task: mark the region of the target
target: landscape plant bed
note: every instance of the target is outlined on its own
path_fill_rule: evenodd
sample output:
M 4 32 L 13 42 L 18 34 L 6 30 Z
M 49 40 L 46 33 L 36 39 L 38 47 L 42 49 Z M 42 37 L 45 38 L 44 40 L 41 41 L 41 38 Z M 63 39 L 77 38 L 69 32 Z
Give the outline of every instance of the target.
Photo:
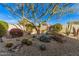
M 3 53 L 7 53 L 7 52 L 10 54 L 3 54 L 6 55 L 20 55 L 18 56 L 23 55 L 24 57 L 24 55 L 28 56 L 26 55 L 30 56 L 31 54 L 31 56 L 36 55 L 40 56 L 41 54 L 41 56 L 45 55 L 49 56 L 47 55 L 51 56 L 50 55 L 52 56 L 57 55 L 63 55 L 61 56 L 65 55 L 79 55 L 78 51 L 79 45 L 78 47 L 79 41 L 68 37 L 64 37 L 64 40 L 66 40 L 66 42 L 61 44 L 53 40 L 50 41 L 52 42 L 47 43 L 41 42 L 38 40 L 31 41 L 33 42 L 32 45 L 29 46 L 25 45 L 20 45 L 22 44 L 18 43 L 18 40 L 15 44 L 14 40 L 12 41 L 15 47 L 13 49 L 12 47 L 10 48 L 14 50 L 10 51 L 11 50 L 8 51 L 6 47 L 5 49 L 4 43 L 5 45 L 4 41 L 3 44 L 0 43 L 1 46 L 0 47 L 2 47 L 0 50 L 0 51 L 4 51 L 2 50 L 6 51 Z M 44 51 L 40 50 L 39 46 L 40 48 L 40 44 L 44 44 L 46 47 L 46 49 Z M 20 38 L 19 37 L 19 39 L 20 39 Z M 10 40 L 11 40 L 11 39 L 10 38 Z M 19 40 L 19 42 L 20 42 L 20 41 Z M 16 49 L 16 47 L 17 47 L 17 48 Z M 0 52 L 0 54 L 1 54 L 1 53 Z M 75 53 L 76 54 L 74 54 L 74 53 Z
M 15 3 L 17 4 L 13 3 L 1 3 L 0 6 L 1 17 L 0 18 L 0 55 L 7 56 L 70 56 L 79 55 L 79 19 L 78 21 L 79 17 L 77 14 L 76 10 L 77 12 L 79 8 L 78 9 L 78 4 L 72 3 L 42 3 L 44 4 L 38 3 Z M 71 16 L 71 20 L 70 18 Z M 7 17 L 8 16 L 10 17 Z

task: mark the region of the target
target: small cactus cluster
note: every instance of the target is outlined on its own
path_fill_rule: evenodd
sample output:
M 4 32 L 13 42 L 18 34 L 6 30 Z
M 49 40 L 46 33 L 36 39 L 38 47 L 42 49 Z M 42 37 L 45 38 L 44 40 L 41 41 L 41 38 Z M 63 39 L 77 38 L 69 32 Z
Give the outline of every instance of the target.
M 9 42 L 7 43 L 6 43 L 5 47 L 10 48 L 13 46 L 13 43 Z
M 46 50 L 46 46 L 43 44 L 42 43 L 39 47 L 41 51 L 45 51 Z
M 13 38 L 18 37 L 24 36 L 23 35 L 23 31 L 20 29 L 14 28 L 10 30 L 10 34 Z
M 27 39 L 23 39 L 21 42 L 21 43 L 29 46 L 30 45 L 32 45 L 32 41 Z

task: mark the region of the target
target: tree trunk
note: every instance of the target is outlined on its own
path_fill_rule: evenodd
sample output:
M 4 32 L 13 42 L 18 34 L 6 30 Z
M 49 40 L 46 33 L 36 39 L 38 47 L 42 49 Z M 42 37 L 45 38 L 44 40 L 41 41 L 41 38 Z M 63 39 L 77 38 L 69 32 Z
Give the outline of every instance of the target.
M 37 34 L 40 34 L 40 29 L 36 27 L 35 28 L 37 32 Z

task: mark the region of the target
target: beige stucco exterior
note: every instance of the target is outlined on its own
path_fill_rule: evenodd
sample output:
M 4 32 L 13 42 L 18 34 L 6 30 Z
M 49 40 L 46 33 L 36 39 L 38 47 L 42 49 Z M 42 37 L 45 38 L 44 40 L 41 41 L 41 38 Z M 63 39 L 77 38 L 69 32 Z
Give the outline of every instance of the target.
M 50 26 L 51 25 L 41 25 L 40 29 L 40 33 L 45 32 L 47 31 Z M 72 26 L 71 33 L 73 30 L 73 26 L 76 30 L 79 29 L 79 25 L 77 25 L 73 24 Z M 66 25 L 63 25 L 63 29 L 59 32 L 64 33 L 65 33 L 66 29 Z M 13 25 L 9 24 L 9 29 L 8 30 L 12 29 L 13 28 L 17 28 Z M 38 32 L 34 29 L 33 28 L 32 34 L 36 34 Z M 23 29 L 25 28 L 21 27 L 22 30 L 25 30 Z M 17 24 L 16 26 L 20 28 Z

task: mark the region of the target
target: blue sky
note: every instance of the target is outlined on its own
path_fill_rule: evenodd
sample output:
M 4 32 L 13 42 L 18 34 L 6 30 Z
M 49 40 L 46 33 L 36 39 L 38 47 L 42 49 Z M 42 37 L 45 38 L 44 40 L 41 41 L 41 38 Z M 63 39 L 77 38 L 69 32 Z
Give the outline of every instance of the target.
M 73 4 L 72 9 L 73 7 L 76 12 L 72 14 L 68 14 L 64 16 L 63 16 L 60 18 L 59 19 L 55 18 L 57 16 L 55 16 L 48 21 L 49 24 L 53 24 L 58 23 L 65 24 L 70 21 L 72 21 L 79 20 L 79 4 Z M 0 3 L 0 20 L 3 20 L 9 23 L 15 24 L 16 23 L 17 23 L 18 18 L 17 17 L 13 17 L 10 13 L 11 12 L 8 12 L 3 6 L 2 7 Z M 45 6 L 44 8 L 46 8 Z M 46 17 L 47 17 L 47 16 L 46 15 Z M 44 18 L 45 18 L 45 17 L 44 16 Z

